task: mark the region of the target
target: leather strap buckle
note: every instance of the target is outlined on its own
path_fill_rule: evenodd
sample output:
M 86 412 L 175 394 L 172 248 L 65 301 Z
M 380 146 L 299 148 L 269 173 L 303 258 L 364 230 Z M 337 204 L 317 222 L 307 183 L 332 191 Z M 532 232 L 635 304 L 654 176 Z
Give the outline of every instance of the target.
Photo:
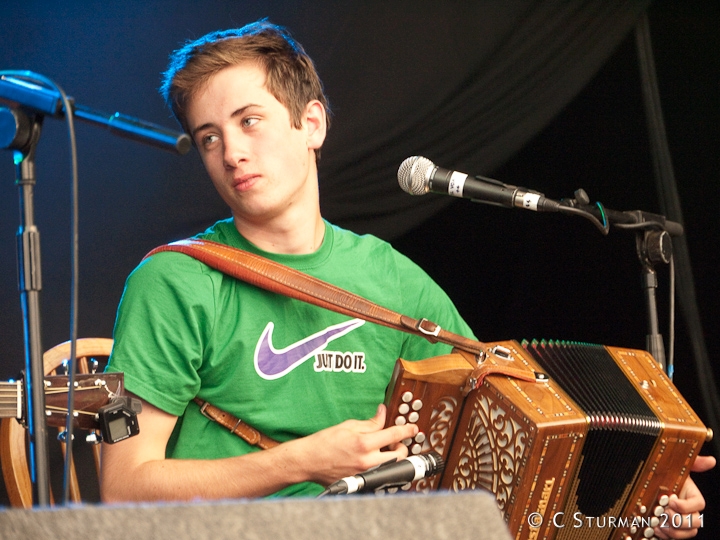
M 432 322 L 425 318 L 423 318 L 418 321 L 417 326 L 417 330 L 426 335 L 438 337 L 441 330 L 441 327 L 435 323 Z M 432 325 L 432 329 L 423 327 L 423 325 Z
M 215 421 L 215 420 L 206 410 L 209 404 L 207 401 L 202 401 L 202 403 L 200 407 L 200 411 L 202 415 L 209 419 L 213 421 Z M 196 398 L 195 402 L 200 402 L 199 398 Z

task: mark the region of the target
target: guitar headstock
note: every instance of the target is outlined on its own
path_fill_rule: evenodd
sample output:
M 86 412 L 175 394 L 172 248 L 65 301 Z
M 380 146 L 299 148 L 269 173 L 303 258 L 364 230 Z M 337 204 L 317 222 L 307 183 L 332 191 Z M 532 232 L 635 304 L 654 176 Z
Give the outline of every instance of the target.
M 84 429 L 99 429 L 97 411 L 112 399 L 123 394 L 123 373 L 97 373 L 95 374 L 75 374 L 75 381 L 73 416 L 75 420 L 75 426 Z M 57 427 L 64 427 L 66 422 L 68 398 L 68 385 L 69 377 L 66 375 L 46 376 L 44 380 L 47 425 Z

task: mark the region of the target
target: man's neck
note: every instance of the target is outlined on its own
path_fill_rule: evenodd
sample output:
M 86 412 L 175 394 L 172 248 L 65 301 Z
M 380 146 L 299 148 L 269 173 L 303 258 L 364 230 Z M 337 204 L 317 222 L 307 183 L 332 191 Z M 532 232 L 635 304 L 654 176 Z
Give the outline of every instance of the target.
M 308 254 L 317 251 L 320 247 L 324 238 L 325 226 L 318 208 L 317 212 L 311 214 L 311 218 L 306 215 L 300 216 L 296 219 L 286 217 L 282 220 L 276 220 L 261 223 L 245 220 L 236 216 L 234 220 L 235 226 L 243 237 L 264 251 L 282 254 Z

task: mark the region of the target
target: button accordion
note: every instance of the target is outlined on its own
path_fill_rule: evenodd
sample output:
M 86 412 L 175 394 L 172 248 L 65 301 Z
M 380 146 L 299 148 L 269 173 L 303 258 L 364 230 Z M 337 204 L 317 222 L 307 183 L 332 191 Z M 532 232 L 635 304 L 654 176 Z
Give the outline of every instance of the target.
M 578 343 L 507 341 L 487 344 L 480 356 L 456 350 L 451 354 L 414 362 L 399 359 L 385 397 L 388 410 L 387 425 L 413 423 L 420 429 L 415 439 L 405 441 L 411 454 L 437 451 L 446 463 L 443 474 L 415 481 L 407 488 L 414 491 L 484 489 L 492 492 L 512 534 L 518 539 L 611 539 L 651 538 L 654 525 L 669 525 L 665 511 L 669 495 L 678 492 L 705 440 L 712 436 L 650 354 L 644 351 Z

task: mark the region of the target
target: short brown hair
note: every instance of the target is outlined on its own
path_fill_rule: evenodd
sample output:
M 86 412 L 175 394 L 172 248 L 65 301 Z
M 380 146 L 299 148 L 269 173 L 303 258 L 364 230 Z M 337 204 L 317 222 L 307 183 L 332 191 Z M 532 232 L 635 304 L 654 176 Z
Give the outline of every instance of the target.
M 226 68 L 245 62 L 255 62 L 266 71 L 266 89 L 288 109 L 293 127 L 301 128 L 303 111 L 310 101 L 319 100 L 326 110 L 328 128 L 330 115 L 329 104 L 313 62 L 299 43 L 294 40 L 285 28 L 273 24 L 264 19 L 240 28 L 213 32 L 186 44 L 171 54 L 169 67 L 164 74 L 160 92 L 185 131 L 189 131 L 186 118 L 186 109 L 189 102 L 202 88 L 204 83 L 213 75 Z

